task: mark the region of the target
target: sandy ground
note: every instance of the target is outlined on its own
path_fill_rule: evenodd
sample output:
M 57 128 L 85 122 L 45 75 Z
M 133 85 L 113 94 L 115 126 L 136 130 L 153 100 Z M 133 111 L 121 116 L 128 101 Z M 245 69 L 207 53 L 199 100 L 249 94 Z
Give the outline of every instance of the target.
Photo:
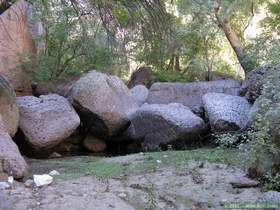
M 91 175 L 70 180 L 55 180 L 51 185 L 40 188 L 32 187 L 26 187 L 23 183 L 15 182 L 12 188 L 0 191 L 0 210 L 89 210 L 108 210 L 112 209 L 123 210 L 137 209 L 141 210 L 146 209 L 159 209 L 166 210 L 177 209 L 181 210 L 196 209 L 223 209 L 223 203 L 230 202 L 255 202 L 257 198 L 261 195 L 260 189 L 256 188 L 250 188 L 236 189 L 229 183 L 246 175 L 242 170 L 222 164 L 216 164 L 205 162 L 199 162 L 191 161 L 184 170 L 171 167 L 167 167 L 159 168 L 153 172 L 145 173 L 134 175 L 124 175 L 112 178 L 102 178 Z M 107 161 L 119 161 L 124 162 L 125 158 L 112 158 Z M 131 159 L 135 160 L 135 156 Z

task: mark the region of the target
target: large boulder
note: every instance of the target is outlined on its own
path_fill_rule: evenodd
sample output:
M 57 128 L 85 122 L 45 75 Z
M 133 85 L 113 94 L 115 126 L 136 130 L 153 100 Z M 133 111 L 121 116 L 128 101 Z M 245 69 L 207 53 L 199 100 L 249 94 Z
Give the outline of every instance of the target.
M 95 136 L 106 139 L 119 134 L 129 126 L 129 122 L 128 115 L 139 107 L 126 86 L 117 76 L 111 76 L 95 71 L 91 71 L 75 83 L 68 95 L 68 99 L 74 106 L 78 112 L 84 124 Z
M 270 67 L 268 66 L 270 65 L 263 65 L 251 71 L 247 74 L 246 73 L 246 77 L 242 84 L 241 89 L 241 93 L 240 91 L 241 96 L 245 96 L 249 101 L 253 102 L 260 96 L 264 80 L 265 75 Z
M 208 93 L 203 96 L 203 102 L 206 115 L 209 119 L 212 132 L 219 132 L 236 131 L 245 128 L 248 124 L 248 117 L 251 105 L 246 99 L 242 97 L 229 95 L 221 93 Z
M 130 89 L 130 91 L 132 95 L 138 104 L 140 106 L 144 104 L 148 96 L 149 92 L 149 90 L 143 85 L 138 85 Z
M 150 67 L 141 67 L 138 69 L 132 74 L 130 79 L 128 83 L 128 88 L 132 88 L 138 85 L 143 85 L 147 87 L 149 87 L 151 85 L 152 77 L 152 71 Z
M 19 112 L 18 108 L 16 104 L 16 96 L 14 91 L 5 78 L 0 75 L 0 114 L 2 117 L 6 132 L 11 136 L 14 136 L 17 130 L 19 122 Z
M 196 113 L 203 116 L 203 108 L 202 97 L 204 94 L 213 92 L 218 93 L 223 93 L 233 95 L 238 95 L 240 90 L 240 85 L 238 81 L 232 80 L 219 80 L 217 81 L 202 82 L 182 83 L 156 83 L 151 86 L 149 93 L 147 103 L 152 104 L 163 104 L 176 103 L 180 103 L 192 109 Z
M 12 176 L 17 179 L 23 178 L 26 173 L 27 165 L 24 159 L 21 155 L 16 144 L 13 141 L 5 130 L 5 126 L 0 114 L 0 171 L 2 171 Z
M 137 141 L 142 141 L 142 147 L 146 150 L 150 151 L 157 150 L 161 147 L 165 147 L 169 144 L 178 143 L 187 144 L 194 140 L 198 140 L 199 136 L 203 134 L 206 127 L 204 121 L 199 117 L 192 113 L 192 112 L 189 108 L 185 106 L 180 104 L 173 103 L 168 105 L 160 104 L 152 104 L 154 105 L 144 104 L 143 106 L 130 116 L 131 120 L 131 124 L 129 128 L 126 133 L 127 136 Z
M 77 128 L 80 124 L 80 119 L 79 117 L 73 108 L 65 98 L 61 96 L 54 94 L 49 95 L 43 95 L 38 98 L 33 96 L 18 97 L 17 101 L 20 111 L 20 128 L 26 137 L 26 140 L 36 149 L 46 149 L 51 148 L 57 145 L 70 136 Z

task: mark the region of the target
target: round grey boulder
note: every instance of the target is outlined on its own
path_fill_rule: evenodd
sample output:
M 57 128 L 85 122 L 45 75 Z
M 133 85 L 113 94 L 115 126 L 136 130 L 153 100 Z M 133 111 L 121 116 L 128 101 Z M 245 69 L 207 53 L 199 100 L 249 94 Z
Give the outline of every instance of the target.
M 128 115 L 132 112 L 136 110 L 138 106 L 135 100 L 132 96 L 129 90 L 122 80 L 115 76 L 112 76 L 95 71 L 91 71 L 77 81 L 67 95 L 69 100 L 77 110 L 83 122 L 95 136 L 105 139 L 119 134 L 129 126 L 129 122 Z
M 80 124 L 80 119 L 78 115 L 70 104 L 67 99 L 61 96 L 54 94 L 49 95 L 43 95 L 38 98 L 33 96 L 17 97 L 17 103 L 20 110 L 20 128 L 26 137 L 26 140 L 36 149 L 48 149 L 53 147 L 57 145 L 70 136 L 77 128 Z
M 160 104 L 144 104 L 143 106 L 130 116 L 131 121 L 131 125 L 127 131 L 126 135 L 135 140 L 142 141 L 142 147 L 147 151 L 151 151 L 160 149 L 163 146 L 177 142 L 186 143 L 198 139 L 200 135 L 203 135 L 206 127 L 204 121 L 199 117 L 192 113 L 192 111 L 187 107 L 180 104 L 173 103 L 168 105 Z
M 221 132 L 236 131 L 245 128 L 248 124 L 248 117 L 251 105 L 246 99 L 246 98 L 219 93 L 208 93 L 203 96 L 203 102 L 206 115 L 210 122 L 212 132 Z

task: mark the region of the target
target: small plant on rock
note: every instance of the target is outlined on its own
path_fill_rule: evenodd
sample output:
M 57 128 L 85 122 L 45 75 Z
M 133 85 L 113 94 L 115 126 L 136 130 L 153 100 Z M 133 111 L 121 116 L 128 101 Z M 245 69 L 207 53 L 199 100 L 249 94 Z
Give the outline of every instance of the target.
M 280 191 L 280 175 L 279 171 L 275 170 L 271 170 L 269 171 L 263 175 L 260 179 L 261 184 L 264 191 Z
M 157 208 L 157 204 L 155 192 L 154 186 L 151 182 L 150 185 L 147 189 L 148 195 L 148 208 L 146 209 L 151 210 L 156 210 Z
M 248 142 L 249 140 L 247 136 L 247 133 L 225 133 L 221 134 L 215 134 L 213 135 L 215 139 L 216 144 L 220 146 L 218 147 L 225 148 L 238 148 L 240 144 L 241 145 Z

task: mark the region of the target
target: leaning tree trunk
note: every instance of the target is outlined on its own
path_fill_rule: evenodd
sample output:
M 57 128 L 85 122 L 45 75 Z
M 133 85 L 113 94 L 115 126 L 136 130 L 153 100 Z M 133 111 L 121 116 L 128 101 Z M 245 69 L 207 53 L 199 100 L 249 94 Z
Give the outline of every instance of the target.
M 246 61 L 245 57 L 244 48 L 237 34 L 233 28 L 231 26 L 228 20 L 227 20 L 220 23 L 220 26 L 225 34 L 229 42 L 235 53 L 237 57 L 239 62 L 244 70 L 246 72 L 250 70 Z
M 247 72 L 251 70 L 251 67 L 249 66 L 249 62 L 247 62 L 246 58 L 246 54 L 244 48 L 244 47 L 241 42 L 241 41 L 233 27 L 231 26 L 230 22 L 229 18 L 230 19 L 228 15 L 226 15 L 221 19 L 219 15 L 220 9 L 220 5 L 218 1 L 216 0 L 214 0 L 215 7 L 214 5 L 215 12 L 215 16 L 219 26 L 223 31 L 230 44 L 234 51 L 240 64 L 245 72 Z

